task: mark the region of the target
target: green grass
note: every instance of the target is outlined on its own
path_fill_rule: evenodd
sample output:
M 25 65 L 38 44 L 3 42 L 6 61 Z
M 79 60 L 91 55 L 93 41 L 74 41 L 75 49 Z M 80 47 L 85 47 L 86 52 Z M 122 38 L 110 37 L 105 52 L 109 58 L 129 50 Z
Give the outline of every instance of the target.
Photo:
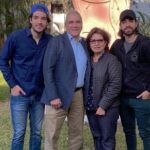
M 0 72 L 0 102 L 4 102 L 4 101 L 8 100 L 9 94 L 9 89 L 4 79 L 3 78 L 2 73 L 1 75 L 1 70 Z
M 0 75 L 0 150 L 8 150 L 10 149 L 11 133 L 11 123 L 9 105 L 9 89 L 3 79 L 1 73 Z M 116 137 L 116 150 L 126 150 L 125 140 L 124 135 L 122 129 L 122 127 L 120 123 L 118 123 L 118 125 Z M 93 147 L 93 142 L 89 128 L 88 124 L 86 123 L 84 126 L 84 150 L 94 150 Z M 62 129 L 59 142 L 59 150 L 67 150 L 67 124 L 65 123 Z M 28 150 L 29 132 L 29 126 L 27 129 L 25 141 L 25 145 L 24 150 Z M 142 143 L 139 137 L 138 138 L 138 149 L 136 150 L 142 150 Z M 43 150 L 44 136 L 43 137 L 42 146 L 42 148 Z M 42 134 L 43 135 L 43 131 Z

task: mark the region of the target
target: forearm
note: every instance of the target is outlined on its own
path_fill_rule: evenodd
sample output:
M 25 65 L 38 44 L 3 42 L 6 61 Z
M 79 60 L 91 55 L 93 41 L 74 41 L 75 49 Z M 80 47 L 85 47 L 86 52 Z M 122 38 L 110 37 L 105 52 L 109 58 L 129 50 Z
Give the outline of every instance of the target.
M 2 73 L 5 80 L 10 87 L 11 88 L 13 88 L 16 84 L 17 86 L 17 84 L 12 73 L 11 74 L 10 66 L 7 60 L 6 60 L 1 57 L 0 58 L 0 69 Z
M 13 34 L 11 34 L 6 41 L 4 45 L 3 49 L 0 54 L 0 70 L 2 71 L 3 75 L 4 78 L 10 87 L 11 88 L 12 88 L 16 85 L 17 85 L 16 81 L 15 80 L 12 72 L 11 71 L 11 64 L 12 58 L 14 55 L 15 51 L 15 47 L 16 43 L 15 42 L 15 38 Z

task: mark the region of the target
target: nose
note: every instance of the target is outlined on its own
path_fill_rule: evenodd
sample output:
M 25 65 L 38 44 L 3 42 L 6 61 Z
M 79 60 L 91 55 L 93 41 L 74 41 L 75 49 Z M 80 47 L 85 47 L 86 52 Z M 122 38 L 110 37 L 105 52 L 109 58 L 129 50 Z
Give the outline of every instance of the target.
M 77 27 L 77 23 L 73 23 L 72 26 L 73 27 Z
M 130 25 L 131 23 L 131 22 L 127 20 L 126 22 L 126 26 Z
M 96 40 L 95 43 L 96 45 L 100 43 L 100 41 Z
M 38 23 L 42 23 L 42 19 L 40 17 L 38 20 Z

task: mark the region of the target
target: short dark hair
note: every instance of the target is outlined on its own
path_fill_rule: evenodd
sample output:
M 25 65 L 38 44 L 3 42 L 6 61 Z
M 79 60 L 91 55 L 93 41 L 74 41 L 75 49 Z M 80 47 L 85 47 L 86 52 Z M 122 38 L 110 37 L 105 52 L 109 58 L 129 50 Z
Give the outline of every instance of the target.
M 93 52 L 90 47 L 90 42 L 91 38 L 93 35 L 94 34 L 100 34 L 103 38 L 106 43 L 106 46 L 104 50 L 107 51 L 109 51 L 110 35 L 107 31 L 106 31 L 103 29 L 97 27 L 93 27 L 95 28 L 91 29 L 87 36 L 86 41 L 88 50 L 89 50 L 91 56 L 93 56 L 94 53 Z

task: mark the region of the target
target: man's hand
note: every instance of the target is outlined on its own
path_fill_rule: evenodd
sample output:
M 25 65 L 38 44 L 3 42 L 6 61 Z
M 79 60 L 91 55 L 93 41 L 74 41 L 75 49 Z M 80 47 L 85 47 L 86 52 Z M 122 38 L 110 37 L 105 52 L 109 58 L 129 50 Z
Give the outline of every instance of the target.
M 56 109 L 60 108 L 62 104 L 60 99 L 58 98 L 53 100 L 50 102 L 50 104 L 51 106 Z
M 12 88 L 11 89 L 11 95 L 13 96 L 26 95 L 26 94 L 20 86 L 17 85 Z
M 103 108 L 99 107 L 98 108 L 96 112 L 96 115 L 99 115 L 104 116 L 106 112 L 105 111 Z
M 135 98 L 140 98 L 144 100 L 146 100 L 150 99 L 150 92 L 149 91 L 145 91 L 143 92 Z

